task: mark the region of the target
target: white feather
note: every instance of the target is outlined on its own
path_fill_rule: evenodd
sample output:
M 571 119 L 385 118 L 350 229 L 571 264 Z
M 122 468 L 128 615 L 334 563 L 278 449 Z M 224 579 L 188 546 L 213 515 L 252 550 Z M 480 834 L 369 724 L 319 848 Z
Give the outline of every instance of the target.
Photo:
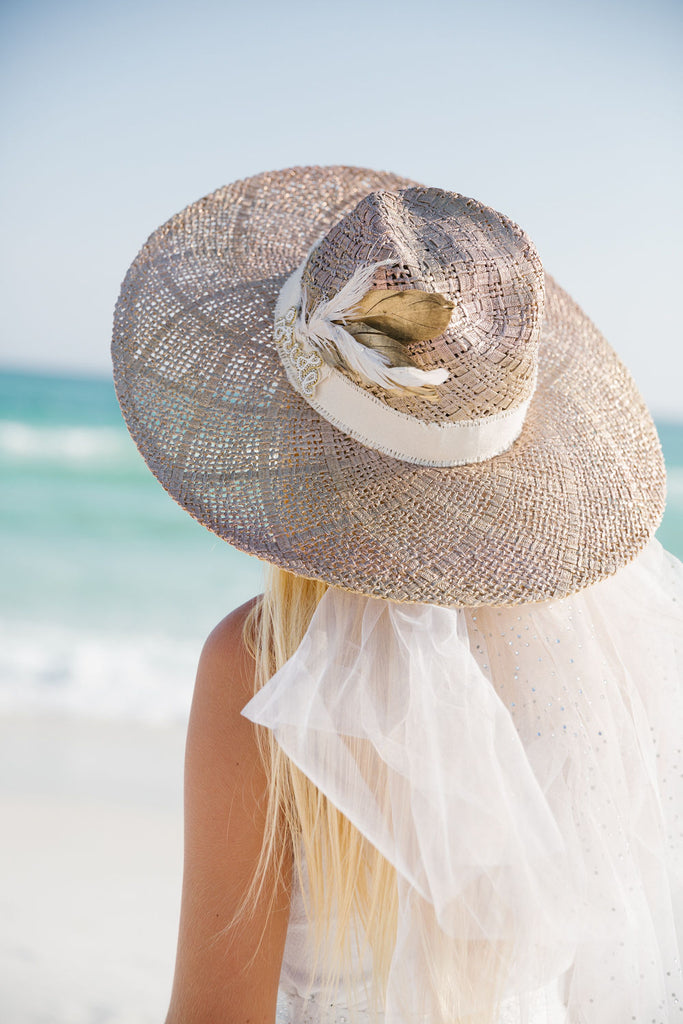
M 359 343 L 344 327 L 332 321 L 343 320 L 350 314 L 367 291 L 378 268 L 394 261 L 388 260 L 357 269 L 351 278 L 336 295 L 314 308 L 305 321 L 302 314 L 306 307 L 306 293 L 302 293 L 301 312 L 294 329 L 299 340 L 308 344 L 318 351 L 327 361 L 339 359 L 347 368 L 368 382 L 374 383 L 386 389 L 411 388 L 442 384 L 449 376 L 447 369 L 437 369 L 428 371 L 409 366 L 401 367 L 391 366 L 388 358 L 382 353 Z
M 324 320 L 335 320 L 344 319 L 357 305 L 361 299 L 367 292 L 372 281 L 378 269 L 383 266 L 389 265 L 394 261 L 386 260 L 356 270 L 350 279 L 337 294 L 316 308 L 314 314 Z

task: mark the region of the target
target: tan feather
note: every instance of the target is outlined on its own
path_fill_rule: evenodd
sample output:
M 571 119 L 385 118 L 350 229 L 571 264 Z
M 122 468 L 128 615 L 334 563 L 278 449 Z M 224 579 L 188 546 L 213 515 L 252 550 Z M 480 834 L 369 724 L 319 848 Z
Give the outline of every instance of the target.
M 410 366 L 417 367 L 418 365 L 412 358 L 403 344 L 364 322 L 360 323 L 348 323 L 345 328 L 354 339 L 367 347 L 383 353 L 388 360 L 390 365 L 397 366 Z
M 440 294 L 411 289 L 401 291 L 373 289 L 366 293 L 345 316 L 346 324 L 362 322 L 393 339 L 403 343 L 431 340 L 444 332 L 449 324 L 454 304 Z

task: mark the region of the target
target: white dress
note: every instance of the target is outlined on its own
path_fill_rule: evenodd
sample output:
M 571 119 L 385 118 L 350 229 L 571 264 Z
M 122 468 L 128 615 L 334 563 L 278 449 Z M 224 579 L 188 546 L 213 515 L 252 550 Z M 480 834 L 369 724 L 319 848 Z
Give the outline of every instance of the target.
M 359 1024 L 372 1020 L 367 1006 L 360 1002 L 355 1002 L 353 1019 L 348 1005 L 337 1000 L 332 1008 L 325 1004 L 320 977 L 309 977 L 308 925 L 301 892 L 297 885 L 292 894 L 291 911 L 281 975 L 276 1024 L 319 1024 L 322 1018 L 326 1024 L 351 1024 L 352 1019 Z M 562 1024 L 566 1019 L 566 1008 L 560 995 L 564 978 L 533 994 L 523 1006 L 514 998 L 502 1007 L 498 1024 Z M 368 963 L 358 966 L 359 976 L 367 976 Z
M 478 1012 L 484 984 L 463 985 L 452 968 L 460 948 L 503 950 L 505 962 L 501 1024 L 664 1024 L 683 1019 L 680 951 L 683 939 L 683 566 L 653 540 L 635 562 L 594 587 L 566 599 L 516 607 L 460 610 L 385 602 L 331 589 L 326 593 L 296 654 L 247 705 L 246 716 L 272 729 L 285 752 L 396 868 L 399 891 L 398 933 L 389 978 L 384 1024 L 441 1024 Z M 323 1020 L 319 993 L 306 987 L 307 956 L 300 894 L 295 893 L 282 977 L 279 1021 L 295 1024 Z M 348 1007 L 337 1004 L 336 1021 L 344 1021 Z M 358 1006 L 356 1020 L 370 1019 Z

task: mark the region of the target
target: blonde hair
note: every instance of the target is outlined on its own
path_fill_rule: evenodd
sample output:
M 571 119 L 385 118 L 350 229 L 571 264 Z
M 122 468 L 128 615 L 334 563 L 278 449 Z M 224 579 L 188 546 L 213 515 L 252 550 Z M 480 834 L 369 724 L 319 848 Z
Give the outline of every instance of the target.
M 331 994 L 342 981 L 353 984 L 353 962 L 368 949 L 372 960 L 373 991 L 364 994 L 380 1008 L 395 942 L 398 903 L 395 871 L 390 864 L 285 755 L 268 729 L 256 727 L 257 740 L 268 778 L 266 827 L 260 857 L 246 901 L 252 904 L 262 887 L 267 865 L 273 866 L 280 877 L 292 853 L 295 876 L 308 884 L 303 887 L 316 957 L 311 971 L 319 970 Z M 268 566 L 264 596 L 253 608 L 245 625 L 245 640 L 256 661 L 255 690 L 259 689 L 295 652 L 328 585 Z
M 258 863 L 240 912 L 245 914 L 262 895 L 268 867 L 281 879 L 292 858 L 295 876 L 301 885 L 312 930 L 314 957 L 310 973 L 319 973 L 331 1000 L 342 980 L 351 990 L 359 982 L 352 969 L 357 957 L 369 953 L 372 964 L 371 990 L 361 993 L 378 1012 L 383 1009 L 388 976 L 395 945 L 398 913 L 398 889 L 395 869 L 282 751 L 270 730 L 256 726 L 257 741 L 268 779 L 266 826 Z M 292 656 L 303 638 L 315 610 L 328 585 L 299 577 L 276 567 L 267 567 L 265 593 L 252 609 L 245 624 L 244 639 L 256 662 L 255 692 Z M 456 942 L 441 950 L 433 949 L 428 959 L 435 986 L 442 990 L 443 1021 L 487 1024 L 494 1019 L 498 1009 L 500 983 L 506 964 L 505 951 L 483 943 Z M 465 991 L 479 990 L 486 1011 L 475 1016 L 460 1016 L 457 1008 Z M 429 936 L 424 936 L 425 948 L 429 948 Z

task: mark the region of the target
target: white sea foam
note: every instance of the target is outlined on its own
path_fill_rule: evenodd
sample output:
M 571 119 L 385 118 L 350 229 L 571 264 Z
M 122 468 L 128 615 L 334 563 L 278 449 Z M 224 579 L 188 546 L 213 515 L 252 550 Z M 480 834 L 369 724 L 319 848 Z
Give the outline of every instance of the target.
M 143 722 L 165 723 L 182 721 L 187 717 L 201 641 L 179 640 L 151 635 L 125 635 L 78 631 L 72 628 L 4 621 L 0 621 L 0 713 L 49 712 L 108 719 L 130 719 Z
M 122 429 L 110 426 L 37 426 L 15 421 L 0 421 L 0 456 L 23 461 L 45 461 L 82 464 L 105 460 L 110 462 L 130 457 L 132 447 L 129 438 Z

